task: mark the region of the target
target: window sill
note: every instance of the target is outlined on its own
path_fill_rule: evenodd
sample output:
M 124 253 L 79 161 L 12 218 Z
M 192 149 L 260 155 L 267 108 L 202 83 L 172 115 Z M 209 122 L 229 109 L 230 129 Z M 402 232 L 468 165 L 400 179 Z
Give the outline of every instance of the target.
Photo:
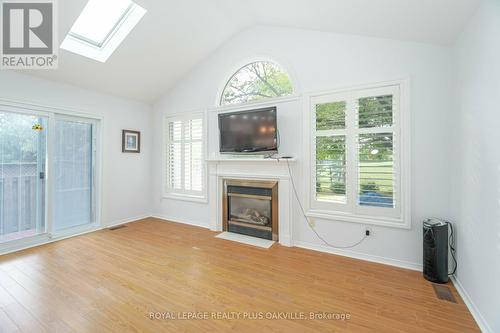
M 184 194 L 174 193 L 164 193 L 162 197 L 163 199 L 176 200 L 192 202 L 199 203 L 208 203 L 208 200 L 206 196 L 201 196 Z
M 397 218 L 374 216 L 358 215 L 350 214 L 339 212 L 319 210 L 308 210 L 306 214 L 308 218 L 309 217 L 328 220 L 332 221 L 336 221 L 356 223 L 367 225 L 372 225 L 388 227 L 403 229 L 410 229 L 411 227 L 410 219 L 405 220 L 401 218 Z
M 294 95 L 278 97 L 271 98 L 267 98 L 263 100 L 260 100 L 242 103 L 235 104 L 221 105 L 209 108 L 209 112 L 216 112 L 235 111 L 244 110 L 250 108 L 256 108 L 265 107 L 279 103 L 282 103 L 294 101 L 299 101 L 302 95 L 298 94 L 294 94 Z

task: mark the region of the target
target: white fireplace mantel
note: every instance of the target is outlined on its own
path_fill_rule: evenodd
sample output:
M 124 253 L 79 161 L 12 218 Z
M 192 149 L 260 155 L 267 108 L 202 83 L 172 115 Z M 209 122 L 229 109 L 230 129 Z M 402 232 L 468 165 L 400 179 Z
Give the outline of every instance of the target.
M 210 229 L 214 231 L 222 231 L 222 205 L 223 179 L 260 180 L 273 180 L 278 181 L 278 218 L 279 222 L 278 235 L 280 244 L 286 246 L 293 246 L 292 234 L 291 207 L 292 191 L 287 163 L 293 163 L 295 159 L 282 160 L 257 158 L 212 158 L 207 160 L 208 168 L 208 176 L 210 211 Z

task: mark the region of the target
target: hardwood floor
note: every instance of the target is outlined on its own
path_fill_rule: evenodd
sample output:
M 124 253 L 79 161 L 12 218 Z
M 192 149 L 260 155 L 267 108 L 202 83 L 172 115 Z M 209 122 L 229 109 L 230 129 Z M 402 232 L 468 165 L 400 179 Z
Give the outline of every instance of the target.
M 437 300 L 431 284 L 422 278 L 421 273 L 297 248 L 287 248 L 277 245 L 268 250 L 253 247 L 213 237 L 216 233 L 204 229 L 151 219 L 134 222 L 114 231 L 104 230 L 0 257 L 0 332 L 225 332 L 229 331 L 248 332 L 479 332 L 478 328 L 453 286 L 448 284 L 459 304 Z M 349 320 L 309 319 L 310 312 L 348 314 Z M 150 319 L 151 314 L 169 313 L 170 318 Z M 264 316 L 264 320 L 236 318 L 238 314 L 242 316 Z M 181 318 L 193 314 L 210 318 L 191 320 Z M 236 319 L 212 318 L 217 315 L 232 316 Z M 269 316 L 289 316 L 284 319 L 265 319 Z

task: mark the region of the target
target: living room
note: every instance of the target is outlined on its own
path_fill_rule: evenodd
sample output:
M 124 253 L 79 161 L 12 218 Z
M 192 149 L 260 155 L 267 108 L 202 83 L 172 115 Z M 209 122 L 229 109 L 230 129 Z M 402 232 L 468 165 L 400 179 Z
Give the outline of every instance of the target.
M 498 124 L 499 66 L 500 3 L 493 0 L 431 0 L 235 1 L 76 0 L 69 2 L 46 0 L 31 9 L 26 1 L 2 1 L 2 67 L 0 71 L 0 332 L 248 331 L 309 332 L 499 332 L 500 266 L 499 181 Z M 18 21 L 26 36 L 14 33 Z

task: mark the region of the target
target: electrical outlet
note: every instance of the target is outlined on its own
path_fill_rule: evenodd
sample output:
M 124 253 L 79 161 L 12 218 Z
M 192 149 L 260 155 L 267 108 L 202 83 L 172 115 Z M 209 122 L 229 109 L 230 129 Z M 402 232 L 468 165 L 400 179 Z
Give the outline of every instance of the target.
M 366 226 L 365 229 L 365 234 L 366 236 L 370 236 L 374 234 L 373 233 L 371 226 Z
M 316 222 L 315 218 L 310 217 L 308 220 L 310 226 L 314 228 L 316 226 Z

